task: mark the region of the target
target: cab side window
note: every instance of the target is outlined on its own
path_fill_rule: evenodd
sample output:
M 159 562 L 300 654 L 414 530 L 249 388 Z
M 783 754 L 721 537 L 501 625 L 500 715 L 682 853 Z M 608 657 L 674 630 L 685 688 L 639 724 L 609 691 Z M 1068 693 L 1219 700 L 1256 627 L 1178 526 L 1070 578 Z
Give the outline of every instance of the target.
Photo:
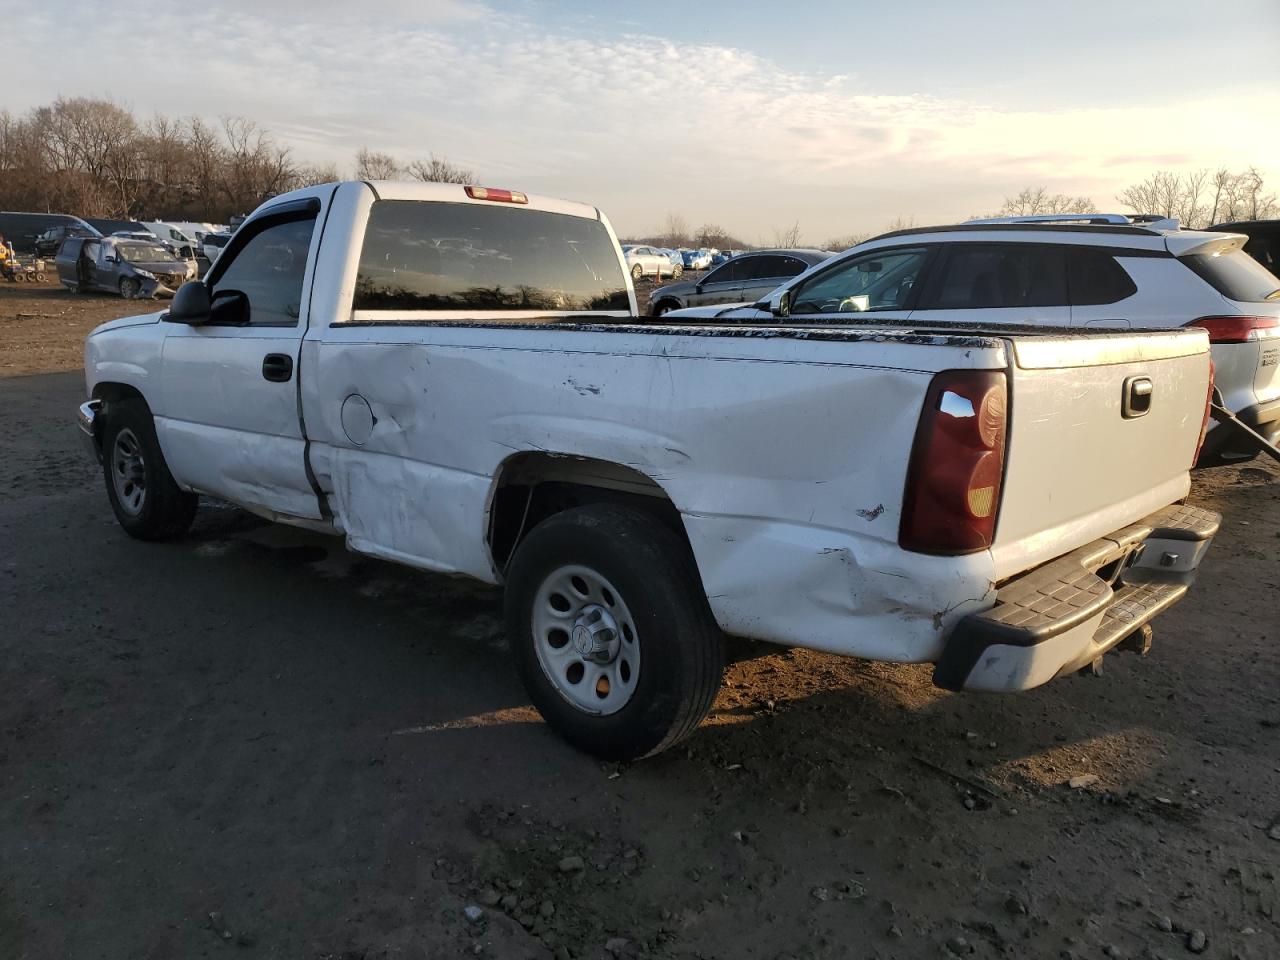
M 251 326 L 295 326 L 299 320 L 304 276 L 316 220 L 312 214 L 304 218 L 294 218 L 274 223 L 252 235 L 220 273 L 211 289 L 215 304 L 219 294 L 237 290 L 247 298 L 249 310 L 248 321 Z

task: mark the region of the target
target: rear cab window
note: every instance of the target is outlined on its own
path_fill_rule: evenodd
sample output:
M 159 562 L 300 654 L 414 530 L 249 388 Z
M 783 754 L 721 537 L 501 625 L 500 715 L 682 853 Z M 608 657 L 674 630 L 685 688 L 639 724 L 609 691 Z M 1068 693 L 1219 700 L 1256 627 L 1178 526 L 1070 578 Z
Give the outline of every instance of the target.
M 550 313 L 609 312 L 631 313 L 628 289 L 615 246 L 604 224 L 596 219 L 509 206 L 404 200 L 377 200 L 371 208 L 358 268 L 353 311 L 423 311 L 454 314 L 481 314 L 505 311 L 532 311 Z
M 1225 297 L 1233 301 L 1249 303 L 1273 302 L 1280 299 L 1280 280 L 1241 248 L 1228 253 L 1188 255 L 1180 258 L 1183 263 Z

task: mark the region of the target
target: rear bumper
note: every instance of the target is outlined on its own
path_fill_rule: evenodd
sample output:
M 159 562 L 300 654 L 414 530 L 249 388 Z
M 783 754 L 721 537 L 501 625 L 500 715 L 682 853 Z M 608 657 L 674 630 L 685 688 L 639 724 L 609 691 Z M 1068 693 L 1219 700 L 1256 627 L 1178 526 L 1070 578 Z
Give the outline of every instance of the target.
M 1217 466 L 1245 461 L 1253 458 L 1260 450 L 1256 441 L 1225 423 L 1218 423 L 1209 430 L 1196 467 Z M 1237 418 L 1274 444 L 1280 441 L 1280 398 L 1269 402 L 1254 405 L 1235 412 Z
M 949 690 L 1012 692 L 1030 689 L 1086 666 L 1185 595 L 1221 521 L 1218 513 L 1187 505 L 1173 505 L 1001 586 L 994 608 L 964 617 L 951 634 L 934 671 L 934 684 Z

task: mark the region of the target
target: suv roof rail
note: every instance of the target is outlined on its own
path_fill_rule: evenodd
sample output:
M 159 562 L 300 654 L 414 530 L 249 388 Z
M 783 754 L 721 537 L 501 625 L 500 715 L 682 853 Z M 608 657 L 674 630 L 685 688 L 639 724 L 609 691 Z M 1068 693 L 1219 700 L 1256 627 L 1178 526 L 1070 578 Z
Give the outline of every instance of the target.
M 976 218 L 965 221 L 966 224 L 1079 224 L 1123 226 L 1140 225 L 1155 230 L 1176 230 L 1180 228 L 1178 219 L 1154 214 L 1134 214 L 1130 215 L 1099 213 L 1087 213 L 1083 214 L 1045 214 Z

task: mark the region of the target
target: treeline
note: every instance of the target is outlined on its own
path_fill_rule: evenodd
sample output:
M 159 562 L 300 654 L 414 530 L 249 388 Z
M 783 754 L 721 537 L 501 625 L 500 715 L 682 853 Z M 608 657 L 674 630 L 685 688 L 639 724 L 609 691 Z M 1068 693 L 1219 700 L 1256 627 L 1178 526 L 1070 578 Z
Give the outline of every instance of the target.
M 333 165 L 303 163 L 256 122 L 242 117 L 223 117 L 216 125 L 196 117 L 175 118 L 159 115 L 141 120 L 127 109 L 109 100 L 60 97 L 49 105 L 35 108 L 22 117 L 0 110 L 0 208 L 126 219 L 159 219 L 226 222 L 231 216 L 248 212 L 268 198 L 299 187 L 342 179 L 345 173 Z M 402 166 L 387 155 L 362 149 L 356 158 L 357 176 L 371 176 L 376 171 L 428 180 L 457 179 L 471 174 L 436 156 Z

